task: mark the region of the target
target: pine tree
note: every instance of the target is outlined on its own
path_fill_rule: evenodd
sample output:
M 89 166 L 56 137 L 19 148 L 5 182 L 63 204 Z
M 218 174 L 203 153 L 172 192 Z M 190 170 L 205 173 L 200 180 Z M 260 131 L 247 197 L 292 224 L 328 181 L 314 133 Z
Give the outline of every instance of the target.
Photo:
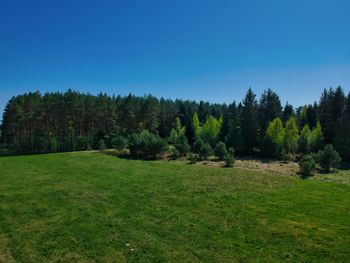
M 258 119 L 261 137 L 263 137 L 267 127 L 271 121 L 277 117 L 282 117 L 282 108 L 279 96 L 269 88 L 268 90 L 265 90 L 260 99 L 258 109 L 259 110 Z
M 241 120 L 241 127 L 243 136 L 244 144 L 244 148 L 246 153 L 252 153 L 255 146 L 256 148 L 258 141 L 258 132 L 257 111 L 257 107 L 256 96 L 253 92 L 251 88 L 250 87 L 243 101 Z
M 337 130 L 335 140 L 335 146 L 336 148 L 339 152 L 343 159 L 349 161 L 350 159 L 350 93 L 349 93 L 347 98 L 345 111 L 341 119 L 339 124 L 339 128 Z
M 287 102 L 285 106 L 284 107 L 283 111 L 282 118 L 283 123 L 287 123 L 285 122 L 290 119 L 292 116 L 293 118 L 295 114 L 293 106 Z

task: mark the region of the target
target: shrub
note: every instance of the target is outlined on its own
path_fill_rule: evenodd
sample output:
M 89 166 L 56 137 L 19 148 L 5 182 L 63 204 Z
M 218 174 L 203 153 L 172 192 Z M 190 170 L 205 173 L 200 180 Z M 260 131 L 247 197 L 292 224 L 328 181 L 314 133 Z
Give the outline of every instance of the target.
M 105 141 L 102 139 L 99 140 L 97 145 L 99 150 L 105 150 L 106 148 Z
M 228 149 L 228 153 L 232 155 L 233 156 L 235 156 L 235 149 L 233 147 L 229 147 Z
M 335 150 L 331 144 L 329 144 L 325 146 L 324 150 L 320 150 L 317 154 L 313 155 L 317 162 L 324 171 L 329 172 L 332 167 L 334 169 L 340 163 L 341 159 L 338 152 Z
M 223 159 L 228 153 L 226 147 L 226 145 L 222 142 L 220 141 L 216 146 L 215 151 L 215 155 L 221 159 Z
M 166 141 L 158 136 L 155 135 L 146 130 L 143 130 L 140 134 L 136 134 L 132 135 L 129 148 L 130 148 L 130 153 L 135 156 L 140 156 L 146 158 L 156 158 L 167 150 L 167 145 Z
M 171 157 L 172 159 L 176 159 L 180 157 L 180 153 L 178 149 L 175 147 L 171 145 L 170 147 L 169 145 L 170 154 L 171 152 Z
M 115 137 L 111 140 L 112 147 L 116 148 L 117 150 L 121 150 L 127 148 L 128 146 L 128 139 L 121 135 L 119 135 Z
M 92 138 L 88 136 L 78 136 L 76 139 L 76 149 L 79 150 L 88 150 L 90 146 L 91 149 L 91 144 Z
M 228 153 L 228 155 L 227 153 L 224 157 L 225 167 L 233 167 L 233 166 L 235 162 L 234 156 L 233 155 Z
M 299 164 L 300 173 L 304 176 L 302 177 L 307 177 L 311 175 L 312 175 L 316 168 L 316 163 L 313 158 L 312 156 L 308 155 L 304 155 L 302 159 L 300 160 L 298 164 Z
M 193 151 L 194 153 L 198 153 L 199 154 L 201 150 L 201 149 L 205 143 L 200 137 L 199 138 L 198 136 L 193 144 Z
M 283 161 L 286 163 L 291 160 L 293 159 L 293 154 L 285 149 L 282 149 L 281 156 Z
M 184 156 L 185 155 L 190 151 L 190 146 L 188 142 L 188 140 L 185 134 L 184 133 L 180 133 L 178 137 L 178 143 L 175 145 L 180 155 Z
M 195 164 L 198 160 L 198 156 L 199 155 L 192 153 L 189 158 L 190 164 Z
M 208 143 L 204 143 L 200 149 L 199 155 L 201 158 L 205 160 L 206 158 L 207 160 L 210 155 L 213 155 L 213 151 L 209 144 Z

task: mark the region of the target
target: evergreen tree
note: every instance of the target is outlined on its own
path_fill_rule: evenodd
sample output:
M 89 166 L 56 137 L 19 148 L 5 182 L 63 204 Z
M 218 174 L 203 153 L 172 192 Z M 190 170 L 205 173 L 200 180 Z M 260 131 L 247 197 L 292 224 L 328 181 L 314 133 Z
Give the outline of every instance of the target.
M 260 132 L 261 137 L 263 137 L 267 127 L 271 121 L 277 117 L 282 117 L 282 108 L 279 96 L 269 88 L 268 90 L 265 90 L 260 99 L 258 108 L 259 114 L 257 115 L 258 117 Z
M 255 98 L 256 96 L 253 92 L 251 88 L 250 87 L 243 101 L 242 111 L 241 118 L 241 126 L 244 144 L 244 149 L 246 153 L 252 153 L 255 146 L 256 148 L 258 141 L 258 133 L 257 110 L 257 103 Z
M 339 124 L 339 128 L 337 130 L 335 140 L 335 146 L 336 148 L 339 152 L 343 159 L 349 161 L 350 159 L 350 93 L 349 93 L 347 98 L 345 111 L 341 119 Z
M 290 119 L 292 116 L 293 118 L 295 114 L 293 106 L 287 102 L 285 106 L 284 107 L 283 111 L 282 118 L 283 123 L 287 123 L 285 122 Z

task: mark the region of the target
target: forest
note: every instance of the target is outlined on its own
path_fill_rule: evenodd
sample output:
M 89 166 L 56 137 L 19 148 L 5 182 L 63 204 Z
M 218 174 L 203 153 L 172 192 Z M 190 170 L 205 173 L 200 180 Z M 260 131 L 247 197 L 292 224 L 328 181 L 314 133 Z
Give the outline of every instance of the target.
M 1 143 L 17 154 L 71 151 L 112 148 L 129 148 L 131 154 L 149 157 L 155 157 L 163 152 L 170 151 L 173 156 L 186 156 L 191 152 L 196 153 L 203 158 L 213 154 L 223 157 L 230 153 L 238 155 L 259 155 L 282 159 L 290 159 L 297 154 L 307 154 L 321 150 L 327 145 L 334 151 L 338 152 L 343 160 L 350 160 L 350 93 L 346 96 L 342 87 L 324 89 L 319 100 L 308 105 L 296 107 L 288 103 L 282 105 L 279 96 L 272 89 L 266 89 L 259 99 L 250 87 L 242 102 L 233 102 L 229 104 L 219 104 L 200 101 L 159 99 L 151 95 L 137 96 L 130 94 L 126 96 L 111 96 L 101 93 L 97 96 L 69 90 L 64 93 L 57 92 L 41 94 L 37 92 L 28 93 L 11 98 L 4 111 L 1 129 Z

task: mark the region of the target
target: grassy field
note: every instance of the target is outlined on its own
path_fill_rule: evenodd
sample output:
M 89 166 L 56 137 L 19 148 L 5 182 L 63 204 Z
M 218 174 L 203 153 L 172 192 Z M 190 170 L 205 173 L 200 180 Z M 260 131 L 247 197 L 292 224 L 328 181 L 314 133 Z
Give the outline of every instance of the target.
M 305 180 L 272 172 L 193 165 L 162 161 L 142 161 L 121 159 L 98 153 L 67 153 L 0 158 L 0 262 L 288 262 L 350 262 L 350 185 L 311 179 Z

